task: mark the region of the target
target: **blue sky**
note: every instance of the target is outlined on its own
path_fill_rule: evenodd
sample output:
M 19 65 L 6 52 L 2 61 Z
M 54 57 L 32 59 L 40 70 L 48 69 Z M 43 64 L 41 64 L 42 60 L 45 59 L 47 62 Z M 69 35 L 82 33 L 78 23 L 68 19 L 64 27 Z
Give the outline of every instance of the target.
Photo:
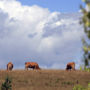
M 84 35 L 83 30 L 81 25 L 79 24 L 81 15 L 78 11 L 79 11 L 79 6 L 81 2 L 81 0 L 66 0 L 70 2 L 65 2 L 65 0 L 57 0 L 56 1 L 52 0 L 18 0 L 20 1 L 12 0 L 0 0 L 0 61 L 0 68 L 5 68 L 5 66 L 8 62 L 12 61 L 13 65 L 14 63 L 14 68 L 24 68 L 24 66 L 25 62 L 29 61 L 33 61 L 36 62 L 43 68 L 65 69 L 67 63 L 73 61 L 76 63 L 76 67 L 78 67 L 80 63 L 81 65 L 82 48 L 81 37 Z M 61 13 L 63 12 L 68 12 L 66 13 Z M 74 13 L 69 13 L 71 12 L 76 12 Z
M 51 12 L 53 11 L 66 12 L 78 12 L 80 8 L 80 6 L 79 8 L 80 4 L 84 4 L 82 2 L 82 0 L 17 0 L 19 1 L 24 5 L 31 5 L 29 6 L 34 5 L 38 5 L 44 8 L 48 8 Z

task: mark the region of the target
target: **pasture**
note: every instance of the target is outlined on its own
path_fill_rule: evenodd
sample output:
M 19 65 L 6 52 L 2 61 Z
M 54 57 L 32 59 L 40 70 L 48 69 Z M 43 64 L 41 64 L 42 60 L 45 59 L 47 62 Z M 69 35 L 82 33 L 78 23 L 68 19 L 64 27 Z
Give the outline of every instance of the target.
M 80 71 L 73 71 L 57 70 L 27 70 L 29 71 L 25 70 L 15 70 L 7 72 L 6 70 L 0 70 L 0 87 L 1 85 L 4 81 L 6 76 L 8 75 L 12 80 L 12 89 L 15 90 L 73 90 L 71 89 L 75 86 L 73 85 L 78 85 L 78 84 L 83 86 L 86 87 L 87 87 L 87 86 L 90 81 L 90 72 Z

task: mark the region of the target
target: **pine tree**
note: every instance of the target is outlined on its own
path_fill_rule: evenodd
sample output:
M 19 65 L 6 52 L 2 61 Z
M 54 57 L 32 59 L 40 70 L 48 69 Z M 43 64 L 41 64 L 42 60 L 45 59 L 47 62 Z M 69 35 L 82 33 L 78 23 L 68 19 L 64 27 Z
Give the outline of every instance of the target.
M 7 76 L 4 83 L 2 83 L 1 90 L 12 90 L 12 88 L 11 79 Z
M 90 0 L 83 0 L 86 6 L 84 9 L 81 5 L 80 7 L 82 11 L 83 14 L 81 23 L 82 23 L 84 28 L 85 36 L 82 40 L 83 44 L 83 49 L 84 53 L 83 58 L 84 56 L 84 63 L 85 67 L 90 67 Z

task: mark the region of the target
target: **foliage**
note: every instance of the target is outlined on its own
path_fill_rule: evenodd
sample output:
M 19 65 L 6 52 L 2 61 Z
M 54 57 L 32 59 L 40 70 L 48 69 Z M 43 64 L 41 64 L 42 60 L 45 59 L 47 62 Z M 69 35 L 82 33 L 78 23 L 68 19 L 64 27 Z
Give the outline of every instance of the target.
M 83 70 L 81 65 L 80 67 L 80 71 L 82 71 Z
M 87 90 L 90 90 L 90 84 L 89 82 Z
M 74 86 L 73 90 L 87 90 L 80 85 L 77 85 L 75 86 Z
M 7 76 L 4 83 L 2 83 L 1 90 L 12 90 L 12 84 L 10 83 L 12 83 L 11 79 Z
M 78 85 L 74 86 L 73 90 L 90 90 L 90 83 L 88 83 L 88 87 L 86 88 L 82 87 L 84 86 Z
M 84 70 L 88 72 L 90 72 L 90 68 L 85 67 Z
M 84 69 L 83 66 L 80 66 L 80 71 L 85 71 L 90 72 L 90 68 L 88 68 L 84 66 Z
M 83 24 L 84 30 L 86 37 L 85 36 L 82 40 L 83 44 L 83 49 L 84 53 L 83 58 L 84 56 L 84 61 L 85 67 L 90 67 L 90 0 L 82 0 L 85 2 L 86 6 L 86 8 L 83 8 L 81 5 L 80 7 L 82 11 L 83 14 L 81 23 Z

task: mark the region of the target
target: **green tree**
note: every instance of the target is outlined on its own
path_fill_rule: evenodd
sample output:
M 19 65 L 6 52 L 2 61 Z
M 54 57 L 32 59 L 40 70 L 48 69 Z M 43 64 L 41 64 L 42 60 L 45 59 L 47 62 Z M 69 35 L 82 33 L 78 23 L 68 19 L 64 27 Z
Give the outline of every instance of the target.
M 7 76 L 4 83 L 2 83 L 1 88 L 1 90 L 12 90 L 12 88 L 11 79 Z
M 83 49 L 84 53 L 83 58 L 84 56 L 84 63 L 85 67 L 90 67 L 90 0 L 83 0 L 86 6 L 84 9 L 81 5 L 80 7 L 82 11 L 83 14 L 81 23 L 82 23 L 84 28 L 85 36 L 82 40 L 83 44 Z

